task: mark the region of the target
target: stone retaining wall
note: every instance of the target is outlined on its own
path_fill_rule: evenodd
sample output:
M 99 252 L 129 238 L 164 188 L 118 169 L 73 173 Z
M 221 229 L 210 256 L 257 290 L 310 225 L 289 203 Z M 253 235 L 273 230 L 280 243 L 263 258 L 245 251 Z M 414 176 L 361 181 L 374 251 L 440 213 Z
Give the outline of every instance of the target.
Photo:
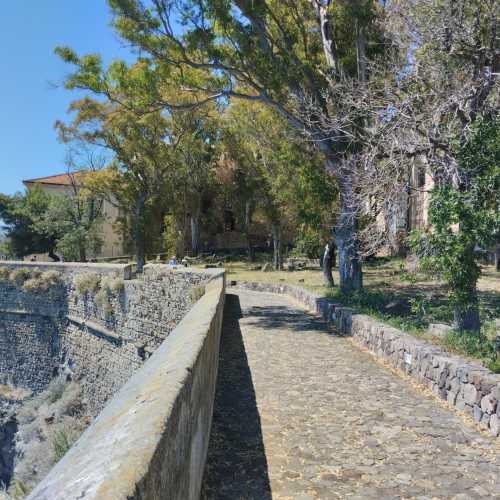
M 71 449 L 28 498 L 32 500 L 74 500 L 84 498 L 88 500 L 120 500 L 143 499 L 198 500 L 206 458 L 210 432 L 217 374 L 220 337 L 224 300 L 224 274 L 219 272 L 212 274 L 204 295 L 192 308 L 156 351 L 109 402 L 94 422 Z
M 0 268 L 35 268 L 41 271 L 56 270 L 61 273 L 61 283 L 46 290 L 27 291 L 7 281 L 0 282 L 0 383 L 7 382 L 37 392 L 43 390 L 57 373 L 64 372 L 79 380 L 92 413 L 96 415 L 106 403 L 157 348 L 185 315 L 193 303 L 192 292 L 196 286 L 201 286 L 209 280 L 211 274 L 180 269 L 174 271 L 167 266 L 147 265 L 141 279 L 131 279 L 130 265 L 92 264 L 1 262 Z M 107 309 L 98 304 L 93 293 L 80 294 L 76 289 L 74 279 L 80 273 L 91 273 L 123 279 L 123 287 L 119 292 L 109 294 Z
M 483 367 L 447 353 L 438 347 L 421 340 L 368 316 L 357 313 L 352 309 L 293 285 L 260 283 L 234 282 L 232 285 L 247 289 L 266 292 L 288 294 L 311 311 L 322 315 L 325 321 L 334 325 L 340 333 L 352 336 L 355 342 L 409 375 L 432 390 L 438 396 L 472 417 L 495 436 L 500 435 L 500 374 L 495 374 Z

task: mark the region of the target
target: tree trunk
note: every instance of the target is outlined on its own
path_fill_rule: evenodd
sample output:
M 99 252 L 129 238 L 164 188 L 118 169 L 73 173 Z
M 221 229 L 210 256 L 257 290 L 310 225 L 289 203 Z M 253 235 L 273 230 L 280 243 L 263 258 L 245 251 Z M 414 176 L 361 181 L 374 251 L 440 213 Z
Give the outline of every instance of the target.
M 200 251 L 200 211 L 198 208 L 191 214 L 191 248 L 193 256 L 197 256 Z
M 144 221 L 143 221 L 146 196 L 142 194 L 137 197 L 136 203 L 134 235 L 134 242 L 136 257 L 136 267 L 138 273 L 142 273 L 145 263 L 145 252 L 144 229 Z
M 80 241 L 78 246 L 79 248 L 79 258 L 80 262 L 85 262 L 87 261 L 86 252 L 86 248 L 85 243 L 84 241 Z
M 326 244 L 322 260 L 322 267 L 323 273 L 324 283 L 326 287 L 334 287 L 334 280 L 332 274 L 332 268 L 335 262 L 335 250 L 333 241 L 330 241 Z
M 60 258 L 55 252 L 53 247 L 51 247 L 48 252 L 48 256 L 55 262 L 59 262 L 61 260 Z
M 463 304 L 457 304 L 454 308 L 454 320 L 456 328 L 463 331 L 468 331 L 479 334 L 480 330 L 480 319 L 478 302 L 477 289 L 475 288 L 469 292 L 469 299 Z
M 340 199 L 341 208 L 338 223 L 335 229 L 334 237 L 338 249 L 339 259 L 338 267 L 339 273 L 339 283 L 341 292 L 346 293 L 362 290 L 362 265 L 357 250 L 358 243 L 356 238 L 357 226 L 357 218 L 349 202 L 350 198 L 350 185 L 341 186 Z
M 358 78 L 360 82 L 365 83 L 367 79 L 366 47 L 366 39 L 364 31 L 364 27 L 360 23 L 359 18 L 356 22 L 356 40 L 357 58 L 358 74 Z
M 495 249 L 495 267 L 496 271 L 500 271 L 500 244 L 497 244 L 496 248 Z
M 272 223 L 272 230 L 273 244 L 274 254 L 273 261 L 274 269 L 277 271 L 282 269 L 281 243 L 281 228 L 279 223 Z
M 252 248 L 251 244 L 250 235 L 251 211 L 251 203 L 248 199 L 245 204 L 244 230 L 244 234 L 246 242 L 248 258 L 250 262 L 254 262 L 254 257 Z

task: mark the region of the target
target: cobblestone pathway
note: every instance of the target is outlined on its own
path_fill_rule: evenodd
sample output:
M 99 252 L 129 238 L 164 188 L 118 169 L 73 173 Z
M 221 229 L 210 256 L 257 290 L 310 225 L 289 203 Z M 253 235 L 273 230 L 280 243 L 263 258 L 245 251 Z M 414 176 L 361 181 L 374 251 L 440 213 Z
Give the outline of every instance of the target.
M 367 354 L 357 349 L 346 339 L 325 332 L 320 319 L 303 312 L 286 297 L 247 291 L 231 291 L 227 299 L 215 412 L 202 498 L 219 500 L 314 499 L 457 499 L 500 498 L 500 447 L 495 440 L 485 437 L 458 416 L 378 364 Z

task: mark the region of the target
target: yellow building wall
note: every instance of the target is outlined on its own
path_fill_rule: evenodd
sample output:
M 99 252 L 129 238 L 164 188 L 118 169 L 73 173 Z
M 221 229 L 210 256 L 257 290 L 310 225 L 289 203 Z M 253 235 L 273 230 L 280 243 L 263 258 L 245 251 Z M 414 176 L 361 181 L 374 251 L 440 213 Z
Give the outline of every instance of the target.
M 119 209 L 108 201 L 104 200 L 102 209 L 103 213 L 103 221 L 100 226 L 100 232 L 103 242 L 101 252 L 97 255 L 89 255 L 89 258 L 118 257 L 123 255 L 123 244 L 121 236 L 116 230 L 115 226 L 119 213 Z M 43 191 L 51 195 L 59 195 L 63 194 L 73 196 L 73 190 L 72 186 L 44 184 L 38 183 Z M 44 256 L 37 256 L 37 260 L 42 260 Z M 27 185 L 29 190 L 31 185 Z

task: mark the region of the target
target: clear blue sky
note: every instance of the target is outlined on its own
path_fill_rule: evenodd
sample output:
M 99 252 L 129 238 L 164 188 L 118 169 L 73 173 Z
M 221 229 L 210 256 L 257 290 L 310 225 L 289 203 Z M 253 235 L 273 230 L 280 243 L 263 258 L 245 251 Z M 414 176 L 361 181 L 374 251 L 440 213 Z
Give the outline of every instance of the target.
M 0 192 L 11 194 L 23 189 L 22 180 L 65 172 L 66 146 L 59 143 L 53 125 L 57 119 L 66 119 L 68 104 L 77 96 L 61 87 L 52 89 L 49 82 L 60 83 L 71 69 L 54 55 L 53 50 L 57 45 L 68 45 L 79 53 L 99 52 L 107 63 L 116 58 L 130 58 L 130 54 L 108 25 L 111 19 L 106 0 L 4 0 L 1 7 L 0 26 Z

